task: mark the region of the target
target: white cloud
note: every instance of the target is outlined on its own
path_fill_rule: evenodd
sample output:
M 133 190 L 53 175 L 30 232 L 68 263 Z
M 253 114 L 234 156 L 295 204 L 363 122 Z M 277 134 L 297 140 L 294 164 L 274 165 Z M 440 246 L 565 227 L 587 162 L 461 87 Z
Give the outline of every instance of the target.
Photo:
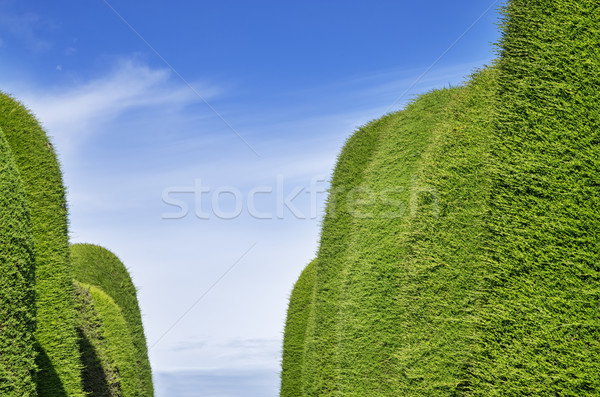
M 168 347 L 168 354 L 176 354 L 179 365 L 166 370 L 170 371 L 195 369 L 200 370 L 230 370 L 269 369 L 277 372 L 281 351 L 281 340 L 277 338 L 257 338 L 253 339 L 237 338 L 217 338 L 206 336 L 201 342 L 194 340 L 184 340 Z
M 33 111 L 49 133 L 54 139 L 62 154 L 68 154 L 83 139 L 106 128 L 107 124 L 120 116 L 137 109 L 147 109 L 154 112 L 174 111 L 192 103 L 201 101 L 189 87 L 174 78 L 168 69 L 154 69 L 130 60 L 122 60 L 116 64 L 112 71 L 101 77 L 85 82 L 50 90 L 28 89 L 14 89 L 10 90 Z M 212 99 L 220 92 L 218 88 L 197 84 L 197 90 L 201 92 L 205 99 Z
M 190 370 L 182 371 L 154 372 L 155 393 L 157 397 L 169 396 L 188 397 L 205 396 L 216 397 L 232 397 L 236 396 L 251 397 L 257 397 L 274 396 L 278 394 L 279 386 L 279 376 L 278 372 L 270 370 L 225 371 L 221 370 Z

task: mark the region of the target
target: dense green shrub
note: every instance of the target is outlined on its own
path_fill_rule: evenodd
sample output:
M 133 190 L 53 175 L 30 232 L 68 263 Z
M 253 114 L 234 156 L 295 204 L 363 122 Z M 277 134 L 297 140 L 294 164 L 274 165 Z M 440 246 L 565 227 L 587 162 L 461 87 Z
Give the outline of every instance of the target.
M 79 315 L 78 322 L 78 330 L 80 338 L 80 350 L 84 367 L 82 376 L 85 391 L 92 396 L 119 397 L 141 396 L 140 386 L 136 363 L 136 353 L 128 326 L 120 308 L 110 297 L 97 287 L 82 284 L 75 282 L 76 299 L 76 306 Z
M 36 265 L 36 294 L 37 328 L 35 335 L 39 348 L 37 363 L 39 367 L 38 378 L 38 395 L 43 396 L 83 396 L 80 374 L 80 367 L 75 326 L 75 310 L 73 304 L 73 290 L 67 227 L 67 213 L 65 195 L 60 168 L 53 147 L 37 121 L 25 107 L 5 94 L 0 93 L 0 128 L 4 133 L 24 185 L 31 217 Z
M 323 223 L 322 239 L 315 271 L 316 275 L 312 308 L 308 321 L 303 373 L 303 392 L 309 395 L 322 395 L 335 388 L 335 362 L 333 357 L 336 338 L 335 331 L 337 314 L 339 309 L 339 275 L 344 262 L 344 256 L 348 248 L 347 236 L 350 229 L 351 216 L 346 197 L 348 193 L 359 187 L 362 181 L 362 171 L 370 159 L 376 147 L 379 135 L 385 130 L 391 118 L 384 118 L 362 128 L 349 138 L 340 155 L 334 173 L 326 211 Z
M 344 199 L 334 187 L 346 184 L 362 187 L 354 200 L 347 201 L 340 218 L 325 217 L 314 282 L 304 356 L 283 373 L 282 391 L 294 390 L 287 395 L 399 396 L 463 395 L 470 396 L 579 396 L 600 394 L 600 182 L 600 20 L 600 5 L 597 1 L 513 0 L 506 9 L 500 59 L 495 67 L 476 74 L 464 87 L 425 95 L 401 112 L 387 117 L 366 162 L 354 164 L 341 156 L 338 167 L 349 164 L 350 171 L 334 174 L 329 206 Z M 291 321 L 286 330 L 285 339 L 302 343 L 301 328 Z M 302 389 L 284 375 L 304 373 Z M 290 310 L 305 298 L 292 296 Z M 394 206 L 398 216 L 389 216 Z
M 147 348 L 140 311 L 137 299 L 137 292 L 128 272 L 124 265 L 113 253 L 102 247 L 90 244 L 76 244 L 71 247 L 71 255 L 76 281 L 97 287 L 113 299 L 120 309 L 129 329 L 135 350 L 136 373 L 139 378 L 140 386 L 140 396 L 153 396 L 152 376 L 148 357 Z
M 402 395 L 421 388 L 423 394 L 452 388 L 464 378 L 464 364 L 470 353 L 456 348 L 448 340 L 467 345 L 470 331 L 461 321 L 469 317 L 474 303 L 465 308 L 465 301 L 472 299 L 465 287 L 475 284 L 468 272 L 459 277 L 460 271 L 448 262 L 449 239 L 465 232 L 465 224 L 473 228 L 472 238 L 477 237 L 486 185 L 476 183 L 485 156 L 486 128 L 489 124 L 492 78 L 490 71 L 465 88 L 437 91 L 423 96 L 401 112 L 386 116 L 384 124 L 371 124 L 380 127 L 370 158 L 352 173 L 335 173 L 332 185 L 358 188 L 333 190 L 332 199 L 347 211 L 345 217 L 325 219 L 316 270 L 314 303 L 327 294 L 328 304 L 338 309 L 319 314 L 322 309 L 313 303 L 311 317 L 326 316 L 329 322 L 326 359 L 330 361 L 325 365 L 309 356 L 305 356 L 303 372 L 318 372 L 323 378 L 305 378 L 304 389 L 299 395 Z M 336 296 L 318 289 L 322 261 L 338 263 L 326 288 L 336 285 Z M 476 266 L 476 259 L 471 252 L 455 257 L 451 263 L 460 266 L 467 260 Z M 315 344 L 314 333 L 308 332 L 306 349 Z M 360 183 L 348 184 L 347 175 L 358 175 Z M 451 321 L 439 319 L 442 310 L 449 310 Z M 463 244 L 465 251 L 473 248 L 474 240 L 468 239 Z M 341 229 L 347 232 L 341 237 L 333 234 Z M 417 237 L 428 234 L 428 241 Z M 435 356 L 441 352 L 446 354 L 440 359 Z M 327 230 L 328 222 L 336 226 Z
M 499 103 L 492 155 L 492 184 L 489 220 L 488 259 L 491 271 L 488 300 L 481 313 L 483 341 L 474 371 L 474 395 L 488 396 L 525 395 L 537 396 L 600 395 L 600 389 L 600 178 L 600 3 L 595 0 L 513 0 L 506 10 L 500 62 Z
M 337 391 L 343 395 L 403 395 L 406 378 L 398 375 L 412 366 L 395 355 L 402 349 L 408 347 L 406 343 L 423 336 L 416 328 L 411 310 L 418 310 L 419 298 L 425 299 L 424 295 L 415 296 L 409 287 L 411 280 L 420 270 L 418 265 L 408 266 L 406 258 L 410 246 L 404 243 L 411 231 L 410 225 L 414 218 L 426 214 L 413 200 L 428 199 L 437 205 L 434 191 L 418 177 L 438 138 L 440 126 L 445 117 L 444 110 L 455 98 L 457 90 L 440 90 L 425 95 L 394 116 L 394 121 L 382 135 L 376 152 L 371 161 L 363 171 L 363 188 L 367 205 L 352 218 L 349 245 L 344 258 L 345 263 L 339 277 L 342 284 L 336 330 L 337 335 L 336 352 L 338 382 Z
M 302 396 L 302 373 L 305 343 L 308 319 L 311 309 L 315 277 L 315 260 L 312 260 L 303 271 L 295 285 L 290 297 L 290 301 L 285 328 L 286 332 L 284 337 L 281 379 L 281 396 L 286 397 Z
M 11 151 L 0 128 L 0 396 L 35 396 L 35 347 L 34 343 L 35 321 L 35 261 L 33 251 L 33 241 L 29 211 L 26 202 L 26 197 L 19 173 L 13 160 Z

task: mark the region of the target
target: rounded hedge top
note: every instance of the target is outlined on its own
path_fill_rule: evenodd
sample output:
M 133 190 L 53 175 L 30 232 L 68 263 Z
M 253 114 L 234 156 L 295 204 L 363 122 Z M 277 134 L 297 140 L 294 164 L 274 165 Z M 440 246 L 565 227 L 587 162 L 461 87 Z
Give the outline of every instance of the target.
M 80 373 L 81 366 L 78 354 L 77 337 L 75 330 L 75 310 L 73 304 L 73 294 L 72 275 L 69 256 L 68 225 L 65 193 L 60 167 L 53 148 L 47 136 L 33 115 L 22 104 L 0 92 L 0 126 L 9 145 L 24 186 L 31 217 L 36 265 L 36 293 L 37 321 L 36 340 L 39 345 L 38 364 L 38 391 L 40 395 L 63 396 L 83 396 Z
M 139 370 L 140 381 L 142 385 L 142 396 L 153 396 L 153 390 L 151 370 L 148 358 L 147 347 L 137 296 L 137 291 L 126 268 L 116 255 L 101 246 L 89 244 L 76 244 L 71 247 L 71 255 L 76 281 L 98 287 L 112 298 L 120 308 L 132 334 L 132 339 L 137 352 L 136 357 Z

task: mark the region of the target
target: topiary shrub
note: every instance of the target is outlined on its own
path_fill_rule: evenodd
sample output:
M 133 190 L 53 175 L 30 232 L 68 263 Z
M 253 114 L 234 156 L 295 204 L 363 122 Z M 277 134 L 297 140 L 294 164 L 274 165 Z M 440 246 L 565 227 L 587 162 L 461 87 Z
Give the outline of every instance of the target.
M 53 148 L 45 133 L 31 113 L 22 105 L 5 94 L 0 93 L 0 125 L 13 155 L 14 161 L 22 179 L 31 218 L 36 266 L 36 297 L 37 327 L 35 335 L 39 348 L 37 364 L 39 368 L 37 388 L 39 396 L 83 396 L 80 374 L 81 366 L 79 359 L 75 326 L 76 313 L 73 304 L 73 295 L 72 272 L 69 255 L 68 226 L 65 193 L 60 168 Z
M 477 367 L 473 371 L 477 385 L 474 395 L 528 395 L 532 396 L 565 395 L 589 396 L 600 394 L 600 234 L 600 186 L 598 175 L 600 168 L 600 52 L 600 4 L 594 0 L 512 0 L 506 9 L 499 65 L 499 108 L 494 130 L 491 167 L 492 183 L 488 230 L 487 257 L 493 276 L 486 288 L 490 294 L 481 313 L 483 338 Z
M 127 324 L 135 349 L 136 374 L 139 378 L 140 390 L 140 396 L 153 396 L 153 390 L 151 369 L 148 357 L 146 341 L 139 307 L 137 299 L 137 291 L 125 266 L 113 253 L 102 247 L 90 244 L 76 244 L 71 247 L 71 256 L 74 269 L 75 279 L 79 282 L 95 286 L 108 295 L 118 305 Z
M 35 361 L 35 264 L 30 216 L 26 201 L 26 195 L 17 169 L 12 157 L 12 153 L 0 128 L 0 396 L 36 396 L 35 377 L 36 368 Z
M 303 361 L 303 374 L 319 374 L 315 377 L 304 376 L 302 395 L 396 395 L 414 387 L 414 381 L 398 374 L 432 367 L 423 359 L 416 367 L 410 355 L 425 353 L 405 351 L 403 358 L 399 352 L 405 345 L 400 342 L 427 338 L 432 349 L 439 348 L 440 341 L 434 332 L 425 334 L 413 321 L 417 310 L 439 295 L 439 291 L 414 293 L 411 283 L 420 270 L 429 268 L 429 262 L 408 264 L 411 246 L 410 235 L 416 232 L 414 224 L 421 218 L 438 218 L 440 196 L 432 199 L 433 181 L 426 180 L 424 170 L 436 164 L 433 156 L 444 155 L 450 146 L 438 149 L 453 131 L 446 123 L 454 116 L 447 111 L 458 101 L 464 89 L 434 91 L 421 97 L 401 112 L 385 116 L 383 120 L 368 126 L 376 138 L 366 162 L 351 164 L 339 160 L 331 186 L 347 186 L 343 194 L 333 190 L 329 205 L 335 204 L 336 217 L 325 218 L 316 269 L 315 293 L 310 320 L 326 317 L 327 328 L 310 322 L 306 340 L 307 353 Z M 435 383 L 420 381 L 418 388 L 436 387 L 448 379 L 429 376 Z M 322 311 L 329 306 L 315 303 L 324 298 L 334 310 Z M 445 280 L 441 271 L 430 280 Z M 476 132 L 463 135 L 466 144 Z M 351 168 L 343 173 L 336 172 L 346 164 Z M 344 213 L 340 214 L 337 203 L 341 204 Z M 369 152 L 357 152 L 357 158 Z M 400 337 L 398 329 L 404 329 L 404 335 Z M 327 284 L 319 279 L 326 276 Z M 461 141 L 456 137 L 452 137 L 456 143 Z M 448 167 L 457 165 L 452 161 Z
M 141 396 L 140 383 L 137 372 L 136 353 L 128 326 L 119 307 L 112 298 L 96 287 L 75 282 L 76 307 L 79 314 L 78 320 L 78 331 L 80 338 L 80 350 L 83 366 L 82 377 L 85 391 L 93 396 L 122 397 Z
M 291 293 L 289 306 L 285 328 L 286 330 L 283 345 L 283 352 L 281 378 L 281 396 L 288 397 L 303 396 L 302 379 L 302 374 L 306 334 L 309 315 L 311 311 L 315 278 L 315 264 L 316 260 L 312 260 L 302 272 Z
M 589 0 L 513 0 L 506 7 L 500 58 L 494 68 L 476 73 L 464 87 L 427 94 L 397 114 L 387 116 L 367 161 L 355 164 L 340 156 L 332 184 L 336 187 L 348 183 L 376 196 L 358 196 L 361 210 L 351 213 L 347 202 L 338 220 L 325 216 L 317 262 L 304 355 L 301 360 L 284 359 L 285 372 L 304 375 L 300 391 L 296 382 L 290 395 L 397 396 L 524 396 L 594 396 L 600 394 L 600 222 L 600 106 L 600 3 Z M 284 339 L 301 343 L 302 331 L 290 321 Z M 332 188 L 328 206 L 345 198 Z M 388 217 L 390 207 L 409 209 L 397 217 Z M 305 297 L 291 297 L 290 316 Z
M 315 282 L 312 309 L 309 315 L 306 334 L 303 374 L 303 392 L 309 395 L 318 395 L 332 389 L 335 385 L 336 365 L 333 357 L 336 338 L 336 320 L 339 308 L 340 280 L 339 275 L 344 264 L 344 256 L 349 245 L 348 235 L 351 226 L 352 214 L 348 204 L 347 195 L 362 184 L 362 171 L 368 163 L 376 148 L 380 134 L 384 131 L 390 117 L 370 123 L 360 129 L 348 139 L 339 157 L 334 173 L 324 219 L 321 243 L 315 268 Z

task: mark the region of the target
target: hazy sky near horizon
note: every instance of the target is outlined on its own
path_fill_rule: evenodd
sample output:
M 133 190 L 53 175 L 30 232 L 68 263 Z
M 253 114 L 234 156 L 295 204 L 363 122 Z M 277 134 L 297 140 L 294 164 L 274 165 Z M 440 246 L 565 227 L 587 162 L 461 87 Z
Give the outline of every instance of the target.
M 68 191 L 71 241 L 100 244 L 116 253 L 128 267 L 137 286 L 158 396 L 264 396 L 277 394 L 280 351 L 288 296 L 301 270 L 315 255 L 328 182 L 343 142 L 358 127 L 404 105 L 417 94 L 461 82 L 477 68 L 490 63 L 495 56 L 498 15 L 495 8 L 481 16 L 494 1 L 299 1 L 180 1 L 148 0 L 30 1 L 0 0 L 0 89 L 25 103 L 37 116 L 53 140 L 60 158 Z

